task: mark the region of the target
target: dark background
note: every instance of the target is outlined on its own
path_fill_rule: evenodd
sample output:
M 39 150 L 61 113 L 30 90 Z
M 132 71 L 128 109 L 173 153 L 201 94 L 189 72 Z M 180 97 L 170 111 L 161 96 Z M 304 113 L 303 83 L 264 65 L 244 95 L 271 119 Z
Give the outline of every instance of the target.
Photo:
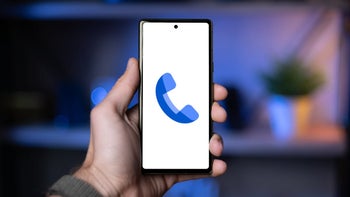
M 228 171 L 224 176 L 206 181 L 188 182 L 175 188 L 167 196 L 204 196 L 200 191 L 210 187 L 210 196 L 306 196 L 310 197 L 349 196 L 347 137 L 349 113 L 348 95 L 350 78 L 348 77 L 349 55 L 349 7 L 346 1 L 261 1 L 210 0 L 164 1 L 44 1 L 9 0 L 0 2 L 0 104 L 0 196 L 34 196 L 43 195 L 48 187 L 63 175 L 74 171 L 82 162 L 85 156 L 89 134 L 89 113 L 94 105 L 91 95 L 97 86 L 108 90 L 123 72 L 128 58 L 138 54 L 138 21 L 142 18 L 210 18 L 214 25 L 214 59 L 215 65 L 214 80 L 229 88 L 230 96 L 223 104 L 229 113 L 228 121 L 223 124 L 215 124 L 215 131 L 223 135 L 225 145 L 224 158 L 228 164 Z M 321 126 L 306 139 L 282 141 L 274 137 L 269 126 L 266 111 L 267 94 L 259 78 L 260 72 L 270 70 L 273 61 L 297 54 L 326 73 L 327 83 L 312 97 L 316 108 L 312 115 L 312 123 Z

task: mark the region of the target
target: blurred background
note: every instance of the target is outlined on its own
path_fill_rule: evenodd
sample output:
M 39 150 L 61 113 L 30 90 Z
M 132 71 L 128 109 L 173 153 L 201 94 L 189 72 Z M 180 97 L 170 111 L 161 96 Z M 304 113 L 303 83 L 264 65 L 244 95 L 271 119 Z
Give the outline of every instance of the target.
M 177 196 L 318 197 L 350 196 L 349 181 L 348 128 L 350 115 L 349 90 L 350 86 L 349 69 L 350 19 L 348 2 L 339 0 L 291 0 L 287 1 L 243 0 L 170 0 L 164 1 L 130 0 L 87 0 L 83 1 L 49 0 L 1 0 L 0 6 L 0 196 L 42 196 L 48 187 L 63 175 L 73 171 L 84 160 L 89 138 L 89 111 L 101 101 L 124 70 L 129 57 L 138 57 L 138 21 L 143 18 L 210 18 L 213 23 L 214 81 L 225 85 L 229 90 L 229 97 L 223 104 L 228 112 L 228 120 L 222 124 L 214 124 L 214 130 L 223 136 L 225 148 L 223 158 L 228 164 L 228 172 L 219 178 L 190 181 L 175 186 L 166 196 Z M 136 96 L 131 105 L 137 103 Z

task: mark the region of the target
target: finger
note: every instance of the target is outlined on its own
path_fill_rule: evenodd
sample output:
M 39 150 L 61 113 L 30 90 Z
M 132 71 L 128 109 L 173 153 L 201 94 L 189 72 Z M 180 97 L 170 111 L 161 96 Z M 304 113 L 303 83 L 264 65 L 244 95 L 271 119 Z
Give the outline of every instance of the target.
M 211 137 L 210 144 L 210 152 L 215 156 L 219 156 L 222 154 L 223 148 L 223 142 L 221 136 L 217 134 L 215 134 Z M 227 166 L 225 162 L 221 160 L 217 159 L 214 159 L 212 168 L 212 172 L 211 176 L 218 176 L 223 174 L 226 170 Z M 193 179 L 209 177 L 209 175 L 180 175 L 177 177 L 177 181 L 183 181 Z
M 224 160 L 215 159 L 213 163 L 213 168 L 211 176 L 216 177 L 221 175 L 225 173 L 227 169 L 227 165 L 226 162 L 222 161 Z
M 218 157 L 219 155 L 220 157 L 223 151 L 223 142 L 222 137 L 217 134 L 215 134 L 211 137 L 209 147 L 210 147 L 210 151 L 213 155 Z
M 201 178 L 212 177 L 216 177 L 221 175 L 224 174 L 227 168 L 227 166 L 226 162 L 223 161 L 218 159 L 214 159 L 212 168 L 212 172 L 211 175 L 178 175 L 176 182 L 180 182 L 188 180 L 196 179 Z
M 218 84 L 214 84 L 214 100 L 217 101 L 223 100 L 227 97 L 228 93 L 225 87 Z
M 226 119 L 227 115 L 226 110 L 222 107 L 216 102 L 214 102 L 212 106 L 211 117 L 212 115 L 212 120 L 216 122 L 224 122 Z
M 122 76 L 120 77 L 107 96 L 105 100 L 105 102 L 107 102 L 111 103 L 114 108 L 121 114 L 123 114 L 126 110 L 129 103 L 136 91 L 139 85 L 139 72 L 138 63 L 136 59 L 134 58 L 130 58 L 128 62 L 126 70 Z

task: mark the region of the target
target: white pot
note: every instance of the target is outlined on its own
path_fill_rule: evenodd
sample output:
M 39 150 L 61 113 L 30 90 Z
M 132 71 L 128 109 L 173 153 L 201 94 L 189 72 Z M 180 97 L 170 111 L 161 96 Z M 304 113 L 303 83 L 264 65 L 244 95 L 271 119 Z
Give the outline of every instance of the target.
M 274 95 L 270 97 L 268 104 L 268 108 L 270 119 L 271 128 L 276 138 L 282 139 L 286 139 L 294 137 L 302 136 L 309 124 L 309 119 L 311 108 L 311 103 L 310 98 L 306 96 L 300 97 L 287 97 L 279 95 Z

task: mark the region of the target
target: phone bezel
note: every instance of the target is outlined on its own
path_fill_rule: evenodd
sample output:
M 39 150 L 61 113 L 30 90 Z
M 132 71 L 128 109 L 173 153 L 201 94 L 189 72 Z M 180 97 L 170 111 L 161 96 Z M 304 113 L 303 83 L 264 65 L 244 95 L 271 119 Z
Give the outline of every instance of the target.
M 209 135 L 208 144 L 213 134 L 213 126 L 211 116 L 211 108 L 213 101 L 213 75 L 212 77 L 213 69 L 213 57 L 212 34 L 212 23 L 210 19 L 142 19 L 139 23 L 139 63 L 140 71 L 139 106 L 139 122 L 140 134 L 141 156 L 140 163 L 142 174 L 210 174 L 212 171 L 213 157 L 209 150 L 209 167 L 205 169 L 147 169 L 143 168 L 143 153 L 142 149 L 143 145 L 142 139 L 143 133 L 142 122 L 143 124 L 143 119 L 142 115 L 143 111 L 143 106 L 142 108 L 143 102 L 142 98 L 143 92 L 143 77 L 142 73 L 143 69 L 143 64 L 142 51 L 143 47 L 142 42 L 142 24 L 149 22 L 156 22 L 167 23 L 165 22 L 174 23 L 178 22 L 181 23 L 207 23 L 209 26 L 209 60 L 209 82 L 208 86 L 209 90 L 209 102 L 208 106 L 209 112 Z

